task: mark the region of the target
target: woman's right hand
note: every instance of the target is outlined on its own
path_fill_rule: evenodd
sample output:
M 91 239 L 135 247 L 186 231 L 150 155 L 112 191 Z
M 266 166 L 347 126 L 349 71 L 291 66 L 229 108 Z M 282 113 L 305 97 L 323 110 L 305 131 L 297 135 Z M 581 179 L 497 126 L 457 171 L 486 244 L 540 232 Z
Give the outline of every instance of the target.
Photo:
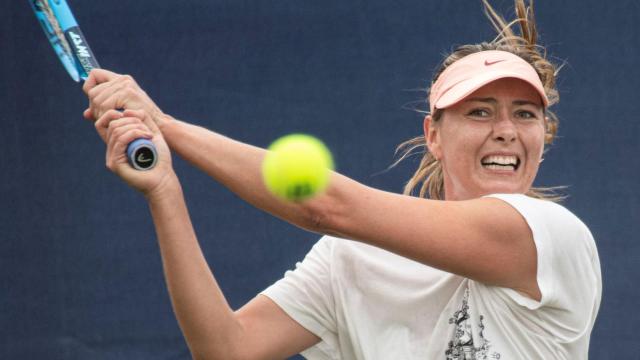
M 169 190 L 177 184 L 177 178 L 173 170 L 170 151 L 158 127 L 148 114 L 143 110 L 126 110 L 122 112 L 115 110 L 108 110 L 94 123 L 98 133 L 107 145 L 106 158 L 106 167 L 117 175 L 129 185 L 142 193 L 148 198 Z M 128 144 L 139 138 L 143 138 L 151 140 L 155 146 L 158 156 L 157 164 L 153 169 L 141 171 L 133 169 L 127 160 L 126 151 Z

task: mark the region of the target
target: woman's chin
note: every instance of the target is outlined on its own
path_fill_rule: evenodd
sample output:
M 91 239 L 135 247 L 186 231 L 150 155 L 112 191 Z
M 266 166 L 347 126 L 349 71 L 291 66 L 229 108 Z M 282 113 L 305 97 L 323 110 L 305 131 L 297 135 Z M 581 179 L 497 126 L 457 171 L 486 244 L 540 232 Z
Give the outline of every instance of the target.
M 478 198 L 484 196 L 494 194 L 522 194 L 527 193 L 528 187 L 523 185 L 519 183 L 508 181 L 493 181 L 489 182 L 485 182 L 475 187 L 476 189 L 474 198 Z
M 529 190 L 530 185 L 525 183 L 520 179 L 513 177 L 495 177 L 487 178 L 486 176 L 473 179 L 467 179 L 471 181 L 449 182 L 445 181 L 445 192 L 447 200 L 467 200 L 493 194 L 524 194 Z M 453 191 L 448 191 L 449 188 Z
M 496 182 L 491 184 L 487 184 L 481 188 L 480 192 L 481 192 L 483 197 L 485 195 L 496 194 L 503 194 L 522 193 L 526 193 L 526 187 L 521 185 L 522 184 L 517 184 L 509 182 Z

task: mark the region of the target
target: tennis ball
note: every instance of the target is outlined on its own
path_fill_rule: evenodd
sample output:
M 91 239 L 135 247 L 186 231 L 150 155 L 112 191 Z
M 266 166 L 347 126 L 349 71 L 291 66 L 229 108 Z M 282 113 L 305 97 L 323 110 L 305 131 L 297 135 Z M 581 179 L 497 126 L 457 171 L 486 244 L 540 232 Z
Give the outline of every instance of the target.
M 268 190 L 278 197 L 292 201 L 299 201 L 307 199 L 321 192 L 327 187 L 331 171 L 333 167 L 333 162 L 331 154 L 327 147 L 319 140 L 313 136 L 301 134 L 291 134 L 278 139 L 269 146 L 269 151 L 265 157 L 262 166 L 262 173 L 264 182 Z

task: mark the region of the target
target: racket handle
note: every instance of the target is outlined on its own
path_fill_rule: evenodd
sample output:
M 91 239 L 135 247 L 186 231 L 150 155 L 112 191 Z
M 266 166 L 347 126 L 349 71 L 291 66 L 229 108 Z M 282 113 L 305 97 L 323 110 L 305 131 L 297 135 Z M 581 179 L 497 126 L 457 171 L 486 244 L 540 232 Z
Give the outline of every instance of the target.
M 143 171 L 152 169 L 156 165 L 158 157 L 155 147 L 149 139 L 139 138 L 130 143 L 127 148 L 127 158 L 130 164 L 134 169 Z

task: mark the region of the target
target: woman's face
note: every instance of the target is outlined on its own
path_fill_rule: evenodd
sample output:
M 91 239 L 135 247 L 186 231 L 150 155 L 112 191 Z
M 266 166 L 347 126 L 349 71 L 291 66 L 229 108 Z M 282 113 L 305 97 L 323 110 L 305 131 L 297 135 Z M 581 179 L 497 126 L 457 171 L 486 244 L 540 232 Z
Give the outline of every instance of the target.
M 540 96 L 532 86 L 522 80 L 511 78 L 505 78 L 490 83 L 479 89 L 460 102 L 444 110 L 442 117 L 437 123 L 432 123 L 430 116 L 425 119 L 425 132 L 430 151 L 439 159 L 443 169 L 445 192 L 445 200 L 462 200 L 474 198 L 493 193 L 525 193 L 530 189 L 537 173 L 544 147 L 544 138 L 546 121 Z

